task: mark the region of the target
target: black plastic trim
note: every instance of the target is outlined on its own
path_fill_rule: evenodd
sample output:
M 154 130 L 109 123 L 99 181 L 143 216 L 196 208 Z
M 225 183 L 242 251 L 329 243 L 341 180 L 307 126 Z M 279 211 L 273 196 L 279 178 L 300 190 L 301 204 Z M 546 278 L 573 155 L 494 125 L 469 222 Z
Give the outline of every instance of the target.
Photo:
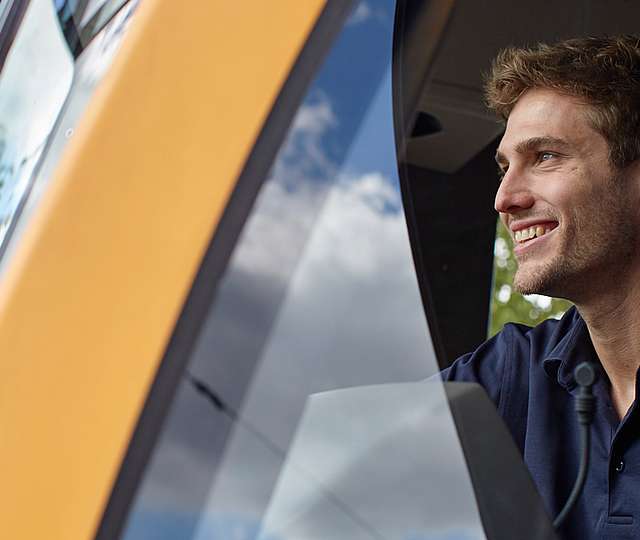
M 165 353 L 141 413 L 96 534 L 96 540 L 110 540 L 120 537 L 131 505 L 159 436 L 180 380 L 216 292 L 217 286 L 228 264 L 231 255 L 261 187 L 308 87 L 351 11 L 354 1 L 328 0 L 280 92 L 248 159 L 212 238 Z
M 465 458 L 484 530 L 487 540 L 559 540 L 554 531 L 551 520 L 520 453 L 507 428 L 484 389 L 476 383 L 444 382 L 444 388 Z
M 438 363 L 442 367 L 446 354 L 443 339 L 438 327 L 436 310 L 432 300 L 432 296 L 426 276 L 427 272 L 424 262 L 424 257 L 421 251 L 415 210 L 407 179 L 408 175 L 406 163 L 402 159 L 406 145 L 408 124 L 407 111 L 405 111 L 403 81 L 405 50 L 405 36 L 408 32 L 412 21 L 410 14 L 421 7 L 407 0 L 397 0 L 393 38 L 392 77 L 392 89 L 393 117 L 396 151 L 398 158 L 399 179 L 402 200 L 417 280 L 432 342 Z

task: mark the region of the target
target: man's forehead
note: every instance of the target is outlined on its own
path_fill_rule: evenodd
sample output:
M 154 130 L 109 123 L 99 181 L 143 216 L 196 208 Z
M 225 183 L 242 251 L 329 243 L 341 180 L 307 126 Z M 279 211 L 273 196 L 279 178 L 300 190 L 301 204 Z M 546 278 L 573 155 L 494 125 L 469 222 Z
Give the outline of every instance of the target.
M 505 133 L 500 143 L 497 156 L 503 157 L 513 152 L 520 153 L 539 149 L 545 145 L 553 145 L 559 150 L 579 146 L 581 141 L 593 135 L 597 135 L 589 123 L 587 114 L 588 106 L 574 98 L 548 89 L 533 89 L 526 92 L 517 102 L 508 118 Z

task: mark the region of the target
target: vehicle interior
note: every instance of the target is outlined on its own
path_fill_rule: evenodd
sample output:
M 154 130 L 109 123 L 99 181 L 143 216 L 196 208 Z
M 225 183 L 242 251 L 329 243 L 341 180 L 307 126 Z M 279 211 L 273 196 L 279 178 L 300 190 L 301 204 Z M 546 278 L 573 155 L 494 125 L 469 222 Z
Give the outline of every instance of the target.
M 489 115 L 483 104 L 482 85 L 491 60 L 500 49 L 509 46 L 524 46 L 576 36 L 637 33 L 638 6 L 628 2 L 570 1 L 559 4 L 548 1 L 534 3 L 498 1 L 488 2 L 398 2 L 394 51 L 394 91 L 398 155 L 403 198 L 421 292 L 440 366 L 444 368 L 460 355 L 473 349 L 486 338 L 493 273 L 493 248 L 496 230 L 493 202 L 498 183 L 493 157 L 503 128 L 499 120 Z

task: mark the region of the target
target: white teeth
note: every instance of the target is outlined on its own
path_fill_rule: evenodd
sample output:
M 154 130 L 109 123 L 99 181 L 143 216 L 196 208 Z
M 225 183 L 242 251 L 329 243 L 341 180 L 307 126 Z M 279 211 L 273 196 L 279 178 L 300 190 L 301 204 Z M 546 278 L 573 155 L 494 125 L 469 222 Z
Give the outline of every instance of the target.
M 536 237 L 540 237 L 549 232 L 550 232 L 551 228 L 545 227 L 538 225 L 523 229 L 514 232 L 514 238 L 517 243 L 524 242 L 528 240 Z

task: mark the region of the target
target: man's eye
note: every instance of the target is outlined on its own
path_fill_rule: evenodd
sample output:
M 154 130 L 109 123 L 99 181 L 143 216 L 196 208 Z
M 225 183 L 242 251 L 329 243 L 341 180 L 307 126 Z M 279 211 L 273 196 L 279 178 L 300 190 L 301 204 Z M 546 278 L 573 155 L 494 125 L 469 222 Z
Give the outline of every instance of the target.
M 498 175 L 499 181 L 502 181 L 505 176 L 507 172 L 508 168 L 504 168 L 504 169 L 501 167 L 498 168 Z
M 556 156 L 551 152 L 540 152 L 538 156 L 538 160 L 541 162 L 550 160 L 551 159 Z

